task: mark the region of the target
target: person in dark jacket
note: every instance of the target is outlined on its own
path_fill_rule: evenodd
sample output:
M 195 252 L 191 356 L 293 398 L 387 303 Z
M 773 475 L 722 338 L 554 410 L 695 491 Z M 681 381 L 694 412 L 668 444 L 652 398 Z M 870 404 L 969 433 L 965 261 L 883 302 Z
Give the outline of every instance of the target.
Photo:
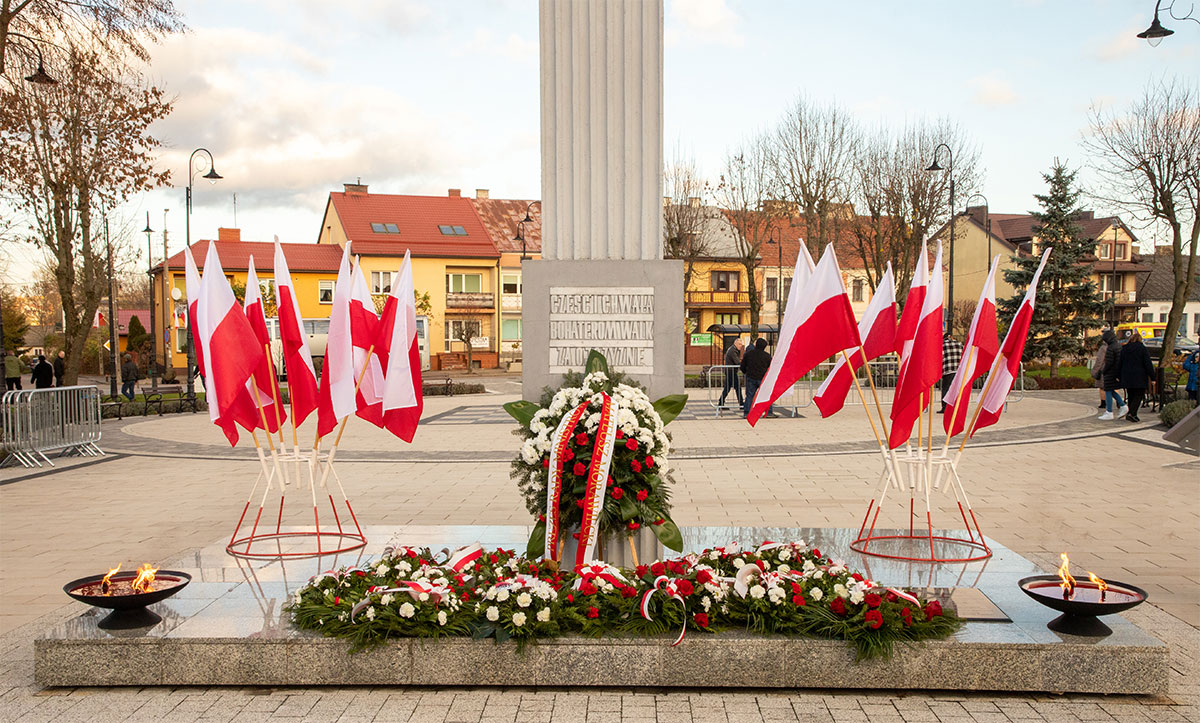
M 53 363 L 53 370 L 55 381 L 55 387 L 62 387 L 65 374 L 65 351 L 60 350 L 57 355 Z
M 1149 353 L 1142 341 L 1140 334 L 1134 333 L 1130 341 L 1125 344 L 1120 353 L 1118 375 L 1119 383 L 1126 389 L 1128 396 L 1128 412 L 1126 416 L 1127 421 L 1139 422 L 1138 412 L 1155 373 L 1155 369 Z
M 31 382 L 36 389 L 51 388 L 53 385 L 53 368 L 51 364 L 47 362 L 44 355 L 38 355 L 38 361 L 33 368 L 31 378 Z
M 946 407 L 944 396 L 953 380 L 964 353 L 964 344 L 956 340 L 948 333 L 944 333 L 942 354 L 943 358 L 940 388 L 942 401 L 938 414 L 944 414 Z
M 744 416 L 748 416 L 758 390 L 770 366 L 772 356 L 766 351 L 767 341 L 761 337 L 756 340 L 753 348 L 745 352 L 741 361 L 740 368 L 746 379 L 746 394 L 743 408 Z M 773 418 L 779 415 L 774 414 L 772 405 L 764 416 Z
M 121 393 L 127 397 L 129 401 L 133 401 L 135 396 L 135 386 L 136 382 L 139 378 L 139 371 L 136 363 L 132 361 L 131 354 L 126 354 L 121 368 L 122 384 L 122 388 Z
M 1101 336 L 1107 345 L 1104 365 L 1101 377 L 1103 388 L 1106 394 L 1106 411 L 1097 418 L 1103 420 L 1111 420 L 1123 416 L 1129 411 L 1118 391 L 1119 387 L 1119 373 L 1121 350 L 1121 345 L 1112 329 L 1106 329 Z
M 738 372 L 742 360 L 744 344 L 743 340 L 738 336 L 725 352 L 724 358 L 725 372 L 724 387 L 718 402 L 718 408 L 723 408 L 727 397 L 732 388 L 736 393 L 739 408 L 744 408 L 745 405 L 740 384 L 738 378 Z

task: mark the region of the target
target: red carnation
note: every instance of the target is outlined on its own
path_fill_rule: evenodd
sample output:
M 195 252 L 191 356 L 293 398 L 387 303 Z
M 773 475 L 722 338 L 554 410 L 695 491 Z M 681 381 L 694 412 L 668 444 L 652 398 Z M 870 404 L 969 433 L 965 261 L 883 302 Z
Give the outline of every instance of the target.
M 894 603 L 899 599 L 897 595 L 892 591 L 888 591 L 885 596 L 885 599 L 889 602 Z
M 637 590 L 632 586 L 623 586 L 621 589 L 621 593 L 622 597 L 626 598 L 630 598 L 636 596 Z
M 876 593 L 867 593 L 863 599 L 870 608 L 878 608 L 882 602 L 882 598 Z
M 573 593 L 568 593 L 567 597 L 568 601 L 569 602 L 573 603 L 574 602 L 574 598 Z
M 564 460 L 568 461 L 575 458 L 575 454 L 572 449 L 568 447 L 563 451 L 562 456 Z
M 939 601 L 933 600 L 928 603 L 925 608 L 926 620 L 932 620 L 933 617 L 940 616 L 943 614 L 942 607 Z
M 635 521 L 630 521 L 627 526 L 631 530 L 636 530 L 640 528 L 640 524 Z
M 644 460 L 644 464 L 647 468 L 651 468 L 655 466 L 655 461 L 653 457 L 648 455 Z
M 581 509 L 583 509 L 585 505 L 584 499 L 580 499 L 575 501 L 576 506 Z
M 591 605 L 587 612 L 587 617 L 592 619 L 598 618 L 599 614 L 599 609 Z
M 589 596 L 594 594 L 598 591 L 595 585 L 593 585 L 590 581 L 586 581 L 580 586 L 580 591 L 585 595 Z
M 823 557 L 820 552 L 818 548 L 813 548 L 812 553 L 819 561 Z
M 882 614 L 877 610 L 870 610 L 865 613 L 865 621 L 870 629 L 878 629 L 882 626 L 883 622 Z
M 860 582 L 863 581 L 863 578 L 859 573 L 855 572 L 857 573 L 852 573 L 851 577 L 855 580 Z
M 639 445 L 636 439 L 631 437 L 625 441 L 625 446 L 628 450 L 635 451 L 638 449 Z
M 618 487 L 611 488 L 610 494 L 614 499 L 619 500 L 624 496 L 624 492 L 622 488 Z
M 572 535 L 573 539 L 578 540 L 580 539 L 580 533 L 578 532 L 574 532 L 576 533 L 572 533 Z
M 649 572 L 649 566 L 642 564 L 636 567 L 636 574 L 638 577 L 642 577 L 646 576 Z
M 573 469 L 574 474 L 578 476 L 582 476 L 586 473 L 587 467 L 581 462 L 575 462 Z
M 644 489 L 638 491 L 636 495 L 638 501 L 643 501 L 648 498 L 649 491 Z
M 490 563 L 495 564 L 499 561 L 499 559 L 498 555 L 493 553 L 489 555 L 489 559 Z
M 657 526 L 661 525 L 665 523 L 665 519 L 663 518 L 658 518 L 652 523 Z
M 912 616 L 911 609 L 907 607 L 903 607 L 900 614 L 905 627 L 912 626 Z
M 340 596 L 335 596 L 334 603 L 335 607 L 336 606 L 340 603 Z
M 588 437 L 586 433 L 580 433 L 576 435 L 575 440 L 576 444 L 581 445 L 585 445 L 589 441 Z
M 622 430 L 621 429 L 617 429 L 615 436 L 616 439 L 619 440 L 624 438 L 624 434 Z
M 642 472 L 642 466 L 636 459 L 631 461 L 630 466 L 633 472 L 638 473 Z
M 547 457 L 542 460 L 542 467 L 548 469 L 550 465 L 550 461 L 548 457 Z
M 713 580 L 712 574 L 707 570 L 703 569 L 697 572 L 696 578 L 698 583 L 703 584 L 707 584 Z
M 806 603 L 802 595 L 800 594 L 795 594 L 792 598 L 792 603 L 797 606 L 804 606 Z
M 665 574 L 666 570 L 665 565 L 661 562 L 656 562 L 651 565 L 650 570 L 653 575 L 657 577 Z
M 800 594 L 802 591 L 802 586 L 798 583 L 793 581 L 791 584 L 792 592 L 795 594 Z
M 846 611 L 845 603 L 841 597 L 835 597 L 829 606 L 831 611 L 839 615 L 844 615 Z
M 686 596 L 693 594 L 694 588 L 692 584 L 687 580 L 679 580 L 676 586 L 681 595 Z
M 709 624 L 709 619 L 707 613 L 697 613 L 694 617 L 696 624 L 703 628 L 707 628 Z
M 544 522 L 546 521 L 546 517 L 544 514 L 540 514 L 538 517 L 538 521 Z
M 414 550 L 410 549 L 409 548 L 406 552 L 407 557 L 412 558 L 417 558 L 417 554 Z
M 470 599 L 470 595 L 469 591 L 464 590 L 461 595 L 461 599 L 462 601 L 466 601 Z

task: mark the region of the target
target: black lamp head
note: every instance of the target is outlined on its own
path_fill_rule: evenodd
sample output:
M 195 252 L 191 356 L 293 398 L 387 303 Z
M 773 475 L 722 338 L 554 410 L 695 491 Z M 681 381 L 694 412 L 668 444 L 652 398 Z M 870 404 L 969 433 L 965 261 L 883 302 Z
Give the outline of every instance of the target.
M 216 181 L 222 179 L 223 177 L 215 171 L 215 168 L 210 167 L 209 171 L 202 178 L 208 179 L 210 182 L 215 184 Z
M 1175 33 L 1174 31 L 1166 28 L 1160 24 L 1156 8 L 1155 15 L 1151 24 L 1146 30 L 1138 34 L 1137 37 L 1147 40 L 1152 47 L 1156 47 L 1161 43 L 1162 39 Z
M 36 84 L 45 85 L 52 85 L 58 83 L 55 79 L 45 72 L 44 65 L 40 59 L 37 70 L 34 74 L 24 77 L 26 81 Z
M 942 166 L 938 162 L 935 155 L 935 158 L 933 162 L 926 170 L 931 172 L 944 170 Z

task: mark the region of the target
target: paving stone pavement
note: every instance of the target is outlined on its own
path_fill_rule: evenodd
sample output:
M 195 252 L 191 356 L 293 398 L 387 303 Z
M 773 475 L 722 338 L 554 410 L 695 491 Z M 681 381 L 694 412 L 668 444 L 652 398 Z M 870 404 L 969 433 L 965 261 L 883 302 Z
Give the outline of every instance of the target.
M 1171 692 L 1164 698 L 878 692 L 864 679 L 862 692 L 784 691 L 322 688 L 37 689 L 32 678 L 32 641 L 40 630 L 83 609 L 60 592 L 63 581 L 109 567 L 113 559 L 168 559 L 229 533 L 250 482 L 252 452 L 230 451 L 202 414 L 105 423 L 103 448 L 121 450 L 104 461 L 69 461 L 54 470 L 0 472 L 0 720 L 269 720 L 274 719 L 414 721 L 949 721 L 1200 720 L 1200 460 L 1161 443 L 1146 413 L 1144 425 L 1095 421 L 1093 391 L 1034 393 L 1011 407 L 999 426 L 981 433 L 962 461 L 964 481 L 985 532 L 1051 570 L 1065 549 L 1076 564 L 1147 588 L 1152 600 L 1127 615 L 1172 648 Z M 740 420 L 699 417 L 674 422 L 675 518 L 683 525 L 857 526 L 878 476 L 879 462 L 860 406 L 830 419 L 772 419 L 752 430 Z M 356 422 L 349 429 L 342 473 L 357 509 L 372 524 L 523 524 L 529 519 L 507 474 L 516 439 L 496 409 L 513 394 L 428 400 L 426 415 L 433 418 L 410 448 Z M 880 525 L 899 525 L 907 513 L 907 501 L 886 509 Z M 953 499 L 934 497 L 935 514 L 953 523 Z

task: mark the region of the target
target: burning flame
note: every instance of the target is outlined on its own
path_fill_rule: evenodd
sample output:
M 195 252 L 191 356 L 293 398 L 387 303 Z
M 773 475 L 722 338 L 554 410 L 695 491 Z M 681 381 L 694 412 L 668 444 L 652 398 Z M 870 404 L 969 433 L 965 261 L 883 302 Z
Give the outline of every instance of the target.
M 121 564 L 119 563 L 117 567 L 109 570 L 102 580 L 101 585 L 102 594 L 106 595 L 110 595 L 110 578 L 121 569 Z
M 1061 553 L 1061 557 L 1062 563 L 1058 569 L 1058 574 L 1062 581 L 1059 586 L 1063 589 L 1063 594 L 1064 598 L 1071 597 L 1077 584 L 1075 578 L 1069 573 L 1069 559 L 1066 553 Z
M 1095 584 L 1100 592 L 1101 597 L 1101 601 L 1104 601 L 1106 596 L 1106 592 L 1108 585 L 1105 581 L 1088 570 L 1088 576 L 1091 582 Z
M 131 584 L 131 588 L 135 592 L 145 593 L 150 592 L 158 568 L 154 568 L 148 563 L 144 563 L 138 571 L 137 576 Z

